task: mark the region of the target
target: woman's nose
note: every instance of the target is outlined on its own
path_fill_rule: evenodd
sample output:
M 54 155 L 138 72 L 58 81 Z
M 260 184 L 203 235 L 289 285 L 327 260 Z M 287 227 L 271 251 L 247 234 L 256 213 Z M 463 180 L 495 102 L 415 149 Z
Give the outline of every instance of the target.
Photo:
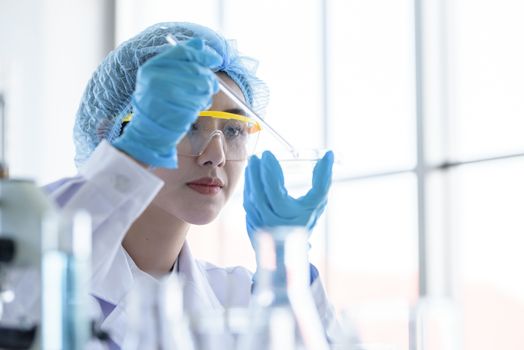
M 207 165 L 218 167 L 224 166 L 226 162 L 225 143 L 223 137 L 220 135 L 214 135 L 204 149 L 202 153 L 198 158 L 198 163 L 202 166 L 209 166 Z

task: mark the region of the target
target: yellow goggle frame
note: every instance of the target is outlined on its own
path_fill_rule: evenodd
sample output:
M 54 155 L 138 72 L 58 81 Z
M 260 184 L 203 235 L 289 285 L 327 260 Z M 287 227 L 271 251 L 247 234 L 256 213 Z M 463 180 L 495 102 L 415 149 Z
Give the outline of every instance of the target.
M 243 115 L 227 112 L 221 111 L 207 110 L 199 113 L 198 116 L 201 117 L 209 117 L 228 120 L 231 119 L 242 121 L 247 123 L 251 125 L 248 130 L 250 134 L 258 132 L 262 129 L 259 123 L 251 118 Z M 123 118 L 122 122 L 130 122 L 134 114 L 130 113 Z

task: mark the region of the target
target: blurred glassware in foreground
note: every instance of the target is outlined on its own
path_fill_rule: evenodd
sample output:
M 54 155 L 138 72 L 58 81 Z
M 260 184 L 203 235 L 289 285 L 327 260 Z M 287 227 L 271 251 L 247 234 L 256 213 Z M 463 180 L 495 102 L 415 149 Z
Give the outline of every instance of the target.
M 318 314 L 310 289 L 310 275 L 308 255 L 307 232 L 303 227 L 282 227 L 256 232 L 256 255 L 258 268 L 254 278 L 253 294 L 250 315 L 250 327 L 243 348 L 252 350 L 263 349 L 277 350 L 288 349 L 325 350 L 329 348 L 323 327 Z
M 441 297 L 427 297 L 421 299 L 413 309 L 412 319 L 413 329 L 413 334 L 412 341 L 416 350 L 458 350 L 463 349 L 461 334 L 462 334 L 461 327 L 462 322 L 457 304 L 449 298 Z
M 62 213 L 59 218 L 55 216 L 47 217 L 44 222 L 42 241 L 43 252 L 42 261 L 42 349 L 61 349 L 84 350 L 92 339 L 92 320 L 96 315 L 90 315 L 90 297 L 87 291 L 89 291 L 91 260 L 91 219 L 89 214 L 84 211 L 70 213 Z
M 144 274 L 135 281 L 135 287 L 129 294 L 126 301 L 128 314 L 126 335 L 122 350 L 136 350 L 147 349 L 170 350 L 174 349 L 195 350 L 189 327 L 188 321 L 184 314 L 183 305 L 183 291 L 181 279 L 174 274 L 158 279 Z
M 341 345 L 335 349 L 346 350 L 399 350 L 410 349 L 410 307 L 408 302 L 400 299 L 375 299 L 367 302 L 355 303 L 343 310 L 340 317 L 341 319 L 343 334 L 337 343 Z

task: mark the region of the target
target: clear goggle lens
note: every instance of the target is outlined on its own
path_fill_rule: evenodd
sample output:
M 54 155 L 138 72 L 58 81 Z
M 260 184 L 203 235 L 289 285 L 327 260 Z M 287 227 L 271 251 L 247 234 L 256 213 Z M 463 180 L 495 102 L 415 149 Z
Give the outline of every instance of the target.
M 208 111 L 200 112 L 198 119 L 192 125 L 190 129 L 177 146 L 177 153 L 181 155 L 198 157 L 204 153 L 208 147 L 219 145 L 222 147 L 226 160 L 245 160 L 254 153 L 258 137 L 258 133 L 261 129 L 260 125 L 252 119 L 242 115 L 238 114 L 220 111 Z

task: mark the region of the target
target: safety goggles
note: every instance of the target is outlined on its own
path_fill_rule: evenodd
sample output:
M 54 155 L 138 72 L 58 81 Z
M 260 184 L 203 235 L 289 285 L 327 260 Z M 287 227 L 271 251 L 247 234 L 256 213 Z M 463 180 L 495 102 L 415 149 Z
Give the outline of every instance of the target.
M 199 113 L 199 118 L 191 125 L 190 129 L 177 146 L 177 153 L 181 155 L 198 157 L 203 154 L 208 147 L 216 147 L 217 145 L 222 147 L 226 160 L 245 160 L 254 152 L 257 140 L 258 133 L 261 129 L 260 125 L 251 118 L 238 114 L 220 111 L 216 111 L 207 110 Z
M 206 110 L 199 113 L 198 118 L 191 126 L 189 130 L 177 145 L 177 151 L 178 155 L 197 157 L 202 155 L 208 147 L 212 147 L 221 146 L 226 160 L 246 160 L 254 152 L 258 137 L 261 128 L 260 124 L 253 119 L 239 114 L 221 111 Z M 128 123 L 132 118 L 132 113 L 122 120 Z

